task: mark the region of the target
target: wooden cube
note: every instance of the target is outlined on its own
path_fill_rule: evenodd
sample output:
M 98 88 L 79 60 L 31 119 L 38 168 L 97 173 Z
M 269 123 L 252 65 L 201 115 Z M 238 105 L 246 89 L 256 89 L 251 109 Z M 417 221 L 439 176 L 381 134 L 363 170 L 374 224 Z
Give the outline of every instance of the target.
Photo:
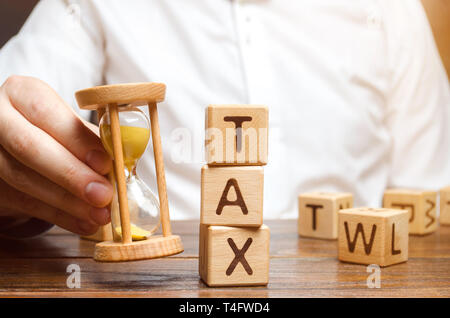
M 248 227 L 260 227 L 263 222 L 263 199 L 264 177 L 263 168 L 254 166 L 210 167 L 206 165 L 201 169 L 201 223 L 209 225 L 243 226 Z
M 268 132 L 268 107 L 259 105 L 209 105 L 206 111 L 206 127 L 205 140 L 206 160 L 209 165 L 263 165 L 267 164 Z
M 385 191 L 383 199 L 383 208 L 403 209 L 409 211 L 409 234 L 415 234 L 424 235 L 435 231 L 437 227 L 436 212 L 436 203 L 437 193 L 434 191 L 423 191 L 400 189 L 390 189 Z
M 312 193 L 306 193 L 299 195 L 298 200 L 299 213 L 298 222 L 298 232 L 300 236 L 325 239 L 338 239 L 338 211 L 341 209 L 353 208 L 353 197 L 351 193 L 336 193 L 314 192 Z
M 339 219 L 338 259 L 346 262 L 362 264 L 376 264 L 380 266 L 386 266 L 407 261 L 408 257 L 408 218 L 409 214 L 407 210 L 386 209 L 356 208 L 342 210 L 338 211 Z
M 440 215 L 439 219 L 441 225 L 450 225 L 450 187 L 447 187 L 440 190 Z
M 212 226 L 200 225 L 199 271 L 200 276 L 205 283 L 209 286 L 248 286 L 267 285 L 269 276 L 269 251 L 270 231 L 268 227 L 264 225 L 259 228 L 245 228 L 218 226 Z

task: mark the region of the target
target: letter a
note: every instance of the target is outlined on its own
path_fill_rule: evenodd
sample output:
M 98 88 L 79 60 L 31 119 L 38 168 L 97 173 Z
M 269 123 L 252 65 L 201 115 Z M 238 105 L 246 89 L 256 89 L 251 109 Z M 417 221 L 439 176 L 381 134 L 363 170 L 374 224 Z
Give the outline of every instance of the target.
M 239 206 L 241 209 L 244 215 L 248 215 L 248 210 L 245 203 L 238 184 L 237 180 L 233 178 L 232 178 L 228 180 L 218 205 L 216 212 L 217 215 L 221 215 L 222 211 L 225 206 Z M 236 194 L 236 200 L 234 201 L 229 201 L 227 197 L 231 186 L 233 186 L 235 190 Z

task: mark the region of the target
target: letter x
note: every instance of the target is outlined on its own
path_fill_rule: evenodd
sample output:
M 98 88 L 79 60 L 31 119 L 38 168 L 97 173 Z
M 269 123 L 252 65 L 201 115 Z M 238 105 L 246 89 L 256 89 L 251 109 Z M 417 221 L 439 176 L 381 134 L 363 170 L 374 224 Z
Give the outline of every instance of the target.
M 226 275 L 229 276 L 231 275 L 239 262 L 242 264 L 248 275 L 252 275 L 253 274 L 253 270 L 252 269 L 245 258 L 245 254 L 248 249 L 253 241 L 252 238 L 248 238 L 241 250 L 238 249 L 235 243 L 232 238 L 228 238 L 228 242 L 231 248 L 235 254 L 235 256 L 233 260 L 226 271 Z

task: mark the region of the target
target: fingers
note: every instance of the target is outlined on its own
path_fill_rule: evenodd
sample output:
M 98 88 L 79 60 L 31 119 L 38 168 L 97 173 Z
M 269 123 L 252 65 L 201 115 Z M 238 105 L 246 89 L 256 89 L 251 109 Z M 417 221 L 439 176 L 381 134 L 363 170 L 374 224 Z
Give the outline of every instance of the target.
M 100 225 L 104 225 L 110 222 L 110 211 L 106 208 L 96 208 L 91 206 L 56 184 L 45 178 L 36 172 L 18 162 L 0 146 L 0 174 L 5 182 L 16 189 L 38 199 L 43 202 L 60 210 L 64 211 L 77 218 L 82 220 L 91 222 Z
M 45 83 L 37 79 L 31 77 L 13 76 L 8 79 L 2 87 L 5 91 L 11 104 L 32 124 L 38 127 L 52 137 L 72 153 L 76 157 L 87 164 L 98 173 L 103 175 L 109 172 L 112 166 L 111 160 L 109 156 L 105 151 L 99 138 L 96 133 L 89 129 L 67 104 L 62 100 L 54 90 Z
M 67 149 L 44 131 L 29 122 L 13 107 L 7 107 L 8 100 L 4 94 L 0 94 L 1 115 L 0 128 L 0 143 L 7 152 L 24 165 L 39 173 L 84 201 L 95 207 L 104 207 L 111 201 L 113 192 L 112 187 L 108 180 L 96 172 L 77 158 Z
M 56 208 L 50 206 L 37 199 L 30 196 L 11 187 L 0 179 L 0 190 L 3 195 L 0 198 L 0 209 L 3 210 L 13 211 L 26 214 L 32 217 L 35 217 L 53 224 L 55 224 L 65 229 L 80 235 L 90 235 L 94 233 L 98 230 L 98 226 L 94 224 L 76 218 Z

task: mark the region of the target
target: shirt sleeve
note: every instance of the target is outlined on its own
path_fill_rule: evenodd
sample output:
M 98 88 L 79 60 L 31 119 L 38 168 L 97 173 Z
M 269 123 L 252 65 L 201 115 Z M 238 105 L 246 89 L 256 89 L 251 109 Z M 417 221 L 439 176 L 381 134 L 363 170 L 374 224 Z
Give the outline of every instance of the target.
M 442 63 L 425 13 L 419 1 L 389 1 L 389 10 L 386 31 L 389 45 L 390 87 L 387 97 L 386 125 L 390 134 L 391 144 L 390 161 L 390 176 L 388 182 L 388 187 L 403 187 L 423 189 L 438 189 L 450 182 L 450 86 Z
M 101 84 L 103 67 L 104 63 L 102 30 L 95 12 L 91 7 L 90 1 L 48 0 L 43 0 L 38 2 L 28 19 L 18 34 L 7 42 L 0 51 L 0 83 L 4 82 L 9 75 L 23 75 L 36 77 L 46 82 L 79 114 L 87 120 L 90 112 L 79 110 L 74 99 L 74 92 L 79 89 Z

